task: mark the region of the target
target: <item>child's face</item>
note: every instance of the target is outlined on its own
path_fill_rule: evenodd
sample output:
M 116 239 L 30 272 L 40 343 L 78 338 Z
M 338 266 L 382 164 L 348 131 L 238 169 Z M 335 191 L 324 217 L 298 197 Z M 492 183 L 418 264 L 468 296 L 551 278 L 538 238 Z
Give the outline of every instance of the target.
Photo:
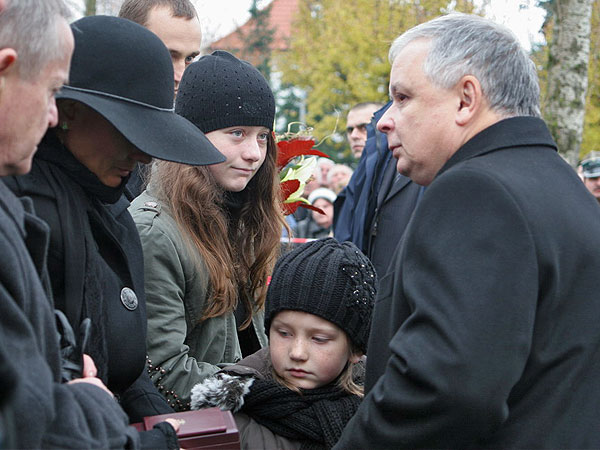
M 296 387 L 306 389 L 313 389 L 326 385 L 338 377 L 348 361 L 355 362 L 359 359 L 359 355 L 352 355 L 350 343 L 344 331 L 334 324 L 318 316 L 300 311 L 285 310 L 278 313 L 272 321 L 269 332 L 271 361 L 277 374 Z

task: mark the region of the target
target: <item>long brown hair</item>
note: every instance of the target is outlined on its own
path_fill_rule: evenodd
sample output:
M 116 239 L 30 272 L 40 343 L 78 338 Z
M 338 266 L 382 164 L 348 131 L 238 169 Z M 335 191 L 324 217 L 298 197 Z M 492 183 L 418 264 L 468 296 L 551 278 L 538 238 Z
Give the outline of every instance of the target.
M 160 201 L 168 206 L 181 233 L 191 250 L 199 253 L 208 271 L 210 280 L 210 301 L 205 310 L 201 320 L 220 316 L 235 309 L 239 298 L 245 303 L 248 316 L 239 329 L 248 328 L 253 313 L 262 309 L 266 297 L 267 277 L 271 274 L 280 246 L 282 227 L 288 228 L 281 209 L 281 193 L 276 165 L 277 147 L 271 132 L 268 139 L 265 161 L 246 187 L 247 194 L 245 203 L 242 207 L 237 227 L 231 228 L 224 206 L 224 191 L 217 183 L 209 169 L 204 166 L 194 167 L 163 161 L 158 162 L 151 176 L 151 183 Z

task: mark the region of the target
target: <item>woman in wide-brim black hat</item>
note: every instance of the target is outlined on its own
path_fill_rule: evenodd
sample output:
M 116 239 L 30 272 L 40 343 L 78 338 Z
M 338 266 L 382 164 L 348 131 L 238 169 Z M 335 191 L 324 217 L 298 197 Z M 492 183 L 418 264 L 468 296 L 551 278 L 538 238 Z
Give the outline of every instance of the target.
M 201 165 L 221 162 L 225 159 L 196 127 L 173 111 L 173 71 L 170 54 L 158 37 L 143 27 L 125 19 L 93 15 L 72 23 L 75 45 L 68 84 L 56 95 L 60 126 L 47 132 L 35 156 L 30 174 L 13 178 L 8 183 L 17 195 L 30 197 L 39 216 L 47 222 L 51 229 L 48 257 L 50 285 L 56 308 L 62 310 L 77 335 L 84 318 L 91 318 L 91 329 L 84 349 L 77 348 L 93 357 L 98 370 L 98 376 L 117 397 L 132 422 L 140 421 L 144 416 L 173 412 L 150 380 L 146 368 L 146 310 L 143 280 L 143 260 L 140 242 L 123 194 L 129 175 L 137 163 L 149 163 L 153 157 L 186 164 Z M 176 446 L 176 437 L 165 427 L 167 435 L 160 431 L 144 435 L 142 442 L 147 447 L 164 448 Z

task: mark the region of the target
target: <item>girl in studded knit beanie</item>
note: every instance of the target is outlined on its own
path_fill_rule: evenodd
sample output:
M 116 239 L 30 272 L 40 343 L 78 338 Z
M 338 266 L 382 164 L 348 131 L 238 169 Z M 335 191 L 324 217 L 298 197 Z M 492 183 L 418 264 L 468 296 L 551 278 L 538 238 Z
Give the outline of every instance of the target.
M 268 277 L 271 273 L 280 248 L 280 240 L 285 221 L 281 209 L 279 180 L 276 166 L 277 149 L 272 132 L 275 113 L 274 96 L 266 80 L 256 68 L 225 51 L 217 51 L 189 65 L 185 71 L 178 89 L 174 111 L 194 123 L 226 158 L 224 162 L 210 166 L 191 166 L 174 163 L 155 162 L 147 189 L 130 206 L 143 245 L 148 323 L 147 338 L 150 376 L 161 392 L 178 412 L 190 408 L 190 391 L 194 385 L 213 375 L 225 365 L 234 363 L 267 345 L 263 319 Z
M 192 409 L 199 409 L 214 406 L 233 411 L 240 433 L 243 448 L 331 448 L 337 441 L 344 427 L 358 407 L 362 396 L 362 357 L 366 352 L 372 309 L 376 291 L 376 275 L 371 262 L 350 242 L 340 243 L 332 238 L 324 238 L 301 245 L 278 260 L 268 290 L 265 315 L 265 326 L 270 342 L 269 346 L 197 385 L 192 389 Z

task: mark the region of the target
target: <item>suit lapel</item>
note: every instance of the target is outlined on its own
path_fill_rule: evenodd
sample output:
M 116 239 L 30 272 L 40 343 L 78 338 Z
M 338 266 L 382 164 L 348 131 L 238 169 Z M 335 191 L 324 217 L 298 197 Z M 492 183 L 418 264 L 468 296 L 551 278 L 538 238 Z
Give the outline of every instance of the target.
M 410 179 L 397 173 L 396 168 L 396 158 L 389 158 L 383 177 L 380 190 L 379 190 L 377 198 L 377 207 L 380 207 L 383 203 L 387 201 L 406 186 L 410 181 Z

